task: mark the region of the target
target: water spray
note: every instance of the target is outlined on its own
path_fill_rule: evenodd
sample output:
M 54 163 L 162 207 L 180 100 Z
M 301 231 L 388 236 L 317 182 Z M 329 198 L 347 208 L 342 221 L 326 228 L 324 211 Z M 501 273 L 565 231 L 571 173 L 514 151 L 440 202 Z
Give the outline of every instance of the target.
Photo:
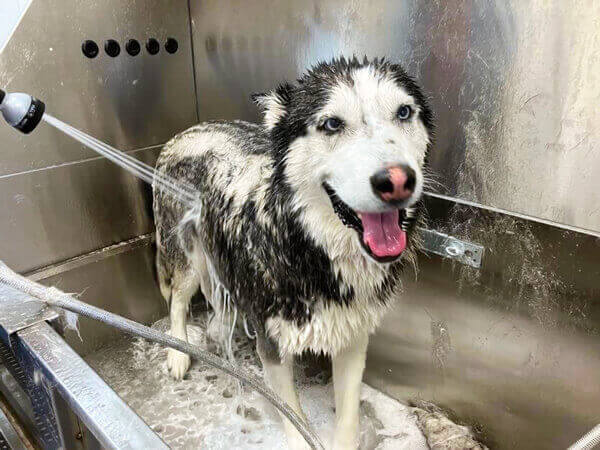
M 7 93 L 0 88 L 0 110 L 4 118 L 9 125 L 25 134 L 28 134 L 35 129 L 42 119 L 45 109 L 45 104 L 34 97 L 24 93 Z
M 0 88 L 0 110 L 7 123 L 24 134 L 28 134 L 35 129 L 42 120 L 118 165 L 149 184 L 153 184 L 157 188 L 170 194 L 179 200 L 184 205 L 192 207 L 197 203 L 198 193 L 193 187 L 157 171 L 152 167 L 121 151 L 45 113 L 45 104 L 31 95 L 23 93 L 7 93 Z

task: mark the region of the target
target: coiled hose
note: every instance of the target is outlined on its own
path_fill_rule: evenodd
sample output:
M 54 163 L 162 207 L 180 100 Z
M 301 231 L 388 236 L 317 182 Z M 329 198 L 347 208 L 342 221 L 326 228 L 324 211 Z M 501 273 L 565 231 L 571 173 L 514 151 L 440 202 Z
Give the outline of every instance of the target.
M 590 450 L 594 448 L 600 444 L 600 424 L 597 425 L 568 448 L 567 450 Z
M 28 294 L 40 300 L 49 305 L 61 308 L 104 323 L 131 335 L 138 336 L 152 342 L 167 346 L 185 353 L 236 378 L 249 386 L 264 397 L 289 420 L 312 448 L 318 450 L 324 450 L 323 445 L 316 434 L 302 418 L 293 410 L 272 390 L 258 378 L 245 372 L 231 363 L 187 342 L 173 337 L 128 319 L 82 302 L 71 296 L 53 287 L 49 288 L 17 274 L 0 261 L 0 281 L 20 291 Z

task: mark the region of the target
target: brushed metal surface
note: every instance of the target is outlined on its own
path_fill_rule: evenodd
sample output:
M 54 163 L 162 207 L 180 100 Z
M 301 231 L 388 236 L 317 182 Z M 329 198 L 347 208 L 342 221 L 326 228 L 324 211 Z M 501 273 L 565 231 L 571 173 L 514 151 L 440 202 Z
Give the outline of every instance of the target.
M 87 302 L 141 322 L 150 323 L 166 314 L 166 304 L 161 296 L 154 278 L 154 259 L 152 241 L 146 236 L 105 249 L 101 257 L 94 252 L 76 260 L 68 260 L 63 272 L 63 267 L 33 274 L 38 278 L 51 273 L 52 277 L 47 277 L 41 282 L 74 292 Z M 67 398 L 70 406 L 63 403 L 62 397 L 52 396 L 52 403 L 56 409 L 58 426 L 64 428 L 80 426 L 83 441 L 73 440 L 76 433 L 67 433 L 68 449 L 82 444 L 86 448 L 100 448 L 88 429 L 92 430 L 98 439 L 105 444 L 102 448 L 123 448 L 121 444 L 106 447 L 107 440 L 112 439 L 117 428 L 110 421 L 123 419 L 122 402 L 112 402 L 109 397 L 115 393 L 95 392 L 89 389 L 90 374 L 65 359 L 64 349 L 44 349 L 48 355 L 56 354 L 61 367 L 70 367 L 69 384 L 77 380 L 78 375 L 86 385 L 86 389 L 81 390 L 76 386 L 66 386 L 73 393 L 82 392 L 88 404 L 77 398 Z M 5 325 L 12 332 L 53 319 L 59 317 L 55 312 L 35 315 L 40 306 L 43 312 L 48 310 L 38 302 L 23 302 L 23 295 L 8 289 L 0 292 L 0 332 Z M 71 348 L 83 354 L 93 351 L 120 336 L 114 329 L 81 317 L 77 323 L 77 329 L 70 328 L 62 321 L 64 338 Z M 26 417 L 30 417 L 19 402 L 19 393 L 12 386 L 6 391 L 6 378 L 0 378 L 0 389 Z M 91 402 L 102 397 L 104 405 L 116 406 L 117 410 L 103 411 L 101 416 L 92 417 L 97 411 L 89 408 Z M 72 408 L 84 419 L 79 425 L 70 412 Z M 41 346 L 48 340 L 43 337 L 38 340 Z M 138 426 L 135 433 L 146 433 Z M 48 439 L 48 433 L 41 433 L 42 438 Z M 120 251 L 122 247 L 128 248 L 125 252 Z
M 153 228 L 151 206 L 150 187 L 103 157 L 94 159 L 61 165 L 53 168 L 0 177 L 0 210 L 5 211 L 0 220 L 0 255 L 7 265 L 21 272 L 29 271 L 87 253 L 124 240 L 150 232 Z M 160 149 L 156 147 L 132 152 L 133 156 L 153 166 Z
M 366 382 L 404 401 L 432 401 L 452 411 L 459 420 L 473 426 L 485 442 L 493 449 L 564 449 L 597 423 L 600 413 L 600 294 L 600 238 L 570 232 L 493 213 L 431 199 L 427 204 L 433 227 L 460 238 L 468 237 L 486 247 L 486 251 L 481 270 L 426 255 L 420 256 L 418 280 L 407 276 L 404 294 L 372 340 L 368 355 Z
M 2 343 L 0 343 L 0 369 L 0 392 L 4 397 L 19 420 L 23 428 L 31 430 L 35 428 L 35 422 L 33 419 L 33 409 L 29 398 L 17 380 L 11 374 L 7 366 L 5 360 L 8 354 L 14 360 L 14 355 L 10 354 L 9 348 Z
M 0 57 L 0 86 L 9 91 L 23 91 L 43 100 L 49 113 L 77 128 L 122 150 L 130 150 L 164 143 L 175 134 L 197 122 L 187 0 L 136 0 L 126 1 L 34 0 Z M 44 123 L 31 135 L 25 137 L 3 124 L 0 128 L 0 175 L 42 168 L 95 156 L 92 152 Z M 144 44 L 149 37 L 156 37 L 162 44 L 170 35 L 179 41 L 179 50 L 174 54 L 168 54 L 163 47 L 157 55 L 149 55 Z M 99 55 L 92 60 L 84 56 L 81 49 L 82 41 L 93 39 L 101 49 Z M 114 59 L 104 52 L 104 41 L 115 38 L 121 45 L 121 54 Z M 142 52 L 133 58 L 125 50 L 125 44 L 132 37 L 142 43 Z
M 26 414 L 22 419 L 28 427 L 28 431 L 34 438 L 41 449 L 53 449 L 64 448 L 64 440 L 60 433 L 52 404 L 51 396 L 39 376 L 34 382 L 34 373 L 37 368 L 25 352 L 21 352 L 20 341 L 16 333 L 7 338 L 6 332 L 0 334 L 0 360 L 8 371 L 9 377 L 3 376 L 0 382 L 2 392 L 7 392 L 7 388 L 10 389 L 7 397 L 17 412 Z M 11 389 L 13 383 L 17 383 L 18 387 L 16 390 Z M 35 326 L 41 324 L 48 326 L 45 322 L 38 322 Z
M 33 281 L 37 281 L 53 277 L 91 263 L 98 262 L 110 257 L 131 251 L 136 248 L 150 245 L 154 240 L 154 233 L 148 233 L 110 246 L 63 261 L 59 263 L 48 265 L 22 275 Z
M 20 330 L 28 327 L 36 323 L 52 320 L 58 318 L 58 313 L 43 303 L 36 301 L 31 301 L 31 297 L 6 285 L 0 284 L 0 326 L 8 336 Z
M 15 429 L 2 409 L 0 409 L 0 448 L 7 448 L 10 450 L 26 450 L 27 448 L 21 440 L 18 435 Z
M 94 435 L 103 448 L 112 449 L 134 448 L 167 449 L 166 445 L 133 410 L 128 407 L 118 396 L 73 350 L 51 326 L 46 323 L 38 323 L 18 333 L 19 350 L 27 354 L 27 358 L 35 364 L 38 371 L 38 377 L 42 377 L 53 388 L 49 390 L 58 392 L 67 404 Z
M 199 118 L 239 118 L 258 120 L 257 112 L 248 99 L 251 93 L 268 89 L 285 80 L 293 79 L 314 62 L 343 54 L 385 56 L 401 62 L 426 87 L 437 119 L 437 139 L 430 161 L 444 193 L 504 209 L 596 231 L 600 230 L 600 153 L 596 148 L 600 137 L 600 57 L 599 1 L 565 2 L 561 0 L 441 2 L 375 0 L 368 2 L 349 2 L 342 0 L 292 2 L 208 0 L 191 2 Z
M 40 281 L 44 285 L 56 287 L 66 292 L 77 293 L 79 298 L 87 303 L 142 323 L 149 324 L 164 316 L 167 312 L 167 306 L 160 292 L 155 279 L 154 260 L 154 251 L 150 241 L 146 241 L 148 245 L 135 247 L 131 251 L 93 262 Z M 115 329 L 86 318 L 79 318 L 78 331 L 68 328 L 64 329 L 64 339 L 81 355 L 86 355 L 121 335 Z

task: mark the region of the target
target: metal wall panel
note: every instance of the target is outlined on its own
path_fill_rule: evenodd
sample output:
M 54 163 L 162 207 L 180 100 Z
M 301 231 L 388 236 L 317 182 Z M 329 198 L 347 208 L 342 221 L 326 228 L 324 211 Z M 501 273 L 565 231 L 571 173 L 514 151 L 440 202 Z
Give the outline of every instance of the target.
M 165 141 L 197 121 L 188 3 L 184 0 L 83 1 L 73 0 L 34 0 L 0 57 L 0 86 L 8 91 L 23 91 L 44 100 L 50 114 L 122 150 L 145 149 L 135 155 L 152 164 L 159 149 L 147 149 Z M 17 270 L 26 271 L 88 252 L 151 231 L 152 225 L 147 187 L 108 161 L 96 159 L 96 154 L 43 122 L 31 135 L 24 136 L 2 123 L 0 130 L 0 258 Z M 100 47 L 99 55 L 91 60 L 82 54 L 82 41 L 93 39 Z M 108 39 L 115 39 L 121 46 L 120 54 L 113 58 L 106 54 L 103 43 Z M 142 47 L 138 56 L 129 56 L 124 45 L 131 38 L 137 39 Z M 146 51 L 145 41 L 153 36 L 161 42 L 159 54 L 151 55 Z M 179 50 L 172 55 L 165 51 L 164 44 L 167 37 L 177 38 Z
M 76 256 L 149 232 L 153 229 L 150 187 L 143 182 L 106 159 L 98 157 L 92 159 L 27 173 L 0 177 L 0 210 L 2 214 L 0 221 L 0 258 L 14 270 L 24 272 Z M 153 166 L 160 147 L 155 147 L 132 152 L 135 157 Z
M 597 424 L 600 416 L 600 386 L 597 381 L 600 368 L 600 238 L 566 231 L 498 214 L 461 206 L 453 206 L 450 202 L 431 200 L 427 205 L 434 227 L 458 237 L 468 238 L 486 247 L 482 269 L 477 269 L 424 255 L 420 258 L 418 279 L 410 274 L 406 277 L 405 291 L 372 340 L 368 354 L 366 381 L 397 398 L 410 402 L 431 401 L 451 411 L 457 420 L 472 426 L 492 449 L 564 449 Z
M 152 245 L 144 245 L 123 253 L 106 258 L 39 281 L 44 285 L 55 286 L 66 292 L 77 293 L 81 300 L 106 310 L 145 324 L 151 323 L 166 315 L 167 305 L 160 292 L 154 276 L 154 253 Z M 78 331 L 66 328 L 64 335 L 65 339 L 80 355 L 86 355 L 121 335 L 113 328 L 87 318 L 79 318 Z
M 195 123 L 197 119 L 195 101 L 187 0 L 137 0 L 121 1 L 34 0 L 0 57 L 0 84 L 6 91 L 23 91 L 44 100 L 50 114 L 120 149 L 129 150 L 164 143 L 176 133 Z M 0 175 L 41 168 L 96 155 L 44 123 L 30 136 L 23 136 L 3 124 L 0 128 Z M 100 47 L 100 54 L 92 60 L 84 56 L 81 47 L 85 39 L 94 40 Z M 104 41 L 114 38 L 122 46 L 120 55 L 112 59 L 104 52 Z M 137 56 L 132 57 L 125 50 L 125 44 L 131 37 L 139 40 L 143 48 Z M 144 47 L 146 40 L 153 36 L 161 42 L 160 53 L 151 56 Z M 168 36 L 178 39 L 179 49 L 175 54 L 168 54 L 162 45 Z
M 600 191 L 597 186 L 600 175 L 599 127 L 600 119 L 600 32 L 596 22 L 600 14 L 600 3 L 592 0 L 573 2 L 539 0 L 500 2 L 473 1 L 427 2 L 417 0 L 354 2 L 342 0 L 295 2 L 208 0 L 191 2 L 199 117 L 257 119 L 256 111 L 249 100 L 250 93 L 274 87 L 279 81 L 293 79 L 315 61 L 343 54 L 385 56 L 402 63 L 425 87 L 437 117 L 437 144 L 430 160 L 445 193 L 480 203 L 591 230 L 600 231 Z

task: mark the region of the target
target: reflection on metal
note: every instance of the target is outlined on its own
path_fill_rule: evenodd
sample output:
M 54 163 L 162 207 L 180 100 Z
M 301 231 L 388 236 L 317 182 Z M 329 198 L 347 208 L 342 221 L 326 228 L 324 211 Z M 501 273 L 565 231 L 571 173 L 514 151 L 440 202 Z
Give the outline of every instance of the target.
M 59 316 L 57 313 L 46 305 L 39 302 L 29 301 L 30 297 L 23 293 L 14 289 L 4 285 L 0 285 L 0 338 L 5 333 L 5 338 L 13 333 L 37 323 L 55 319 Z
M 0 449 L 17 450 L 25 450 L 26 446 L 22 443 L 16 431 L 6 416 L 2 409 L 0 409 Z
M 36 1 L 32 3 L 0 57 L 0 87 L 11 92 L 27 92 L 44 101 L 50 114 L 89 134 L 122 150 L 130 150 L 164 143 L 176 133 L 194 124 L 197 119 L 195 101 L 187 0 L 173 0 L 166 3 L 159 0 L 131 0 L 124 4 L 120 0 L 80 2 L 76 0 Z M 96 154 L 85 148 L 48 126 L 40 126 L 31 136 L 23 137 L 4 125 L 0 130 L 3 152 L 0 162 L 0 176 L 81 160 Z M 164 50 L 153 56 L 145 50 L 133 58 L 124 51 L 125 42 L 133 37 L 143 43 L 152 36 L 162 43 L 169 37 L 176 38 L 180 46 L 176 54 L 167 54 Z M 95 59 L 88 59 L 82 54 L 81 45 L 85 39 L 93 39 L 102 50 Z M 103 49 L 108 38 L 119 42 L 123 50 L 117 58 L 108 57 Z
M 435 230 L 421 229 L 420 232 L 423 238 L 423 250 L 430 252 L 445 258 L 449 258 L 476 268 L 480 267 L 484 251 L 484 247 L 480 245 L 458 239 Z
M 8 42 L 22 17 L 24 15 L 32 0 L 23 0 L 25 1 L 9 2 L 3 2 L 1 9 L 2 13 L 0 16 L 0 55 L 3 51 L 5 46 Z
M 154 240 L 154 233 L 148 233 L 117 244 L 112 245 L 86 254 L 69 259 L 65 261 L 35 270 L 23 275 L 34 281 L 43 280 L 89 264 L 98 262 L 107 258 L 118 255 L 149 244 Z
M 402 296 L 371 341 L 366 374 L 366 382 L 404 401 L 429 400 L 451 411 L 464 422 L 474 427 L 480 437 L 490 448 L 501 449 L 563 450 L 596 425 L 600 416 L 600 386 L 597 382 L 600 366 L 600 238 L 437 199 L 429 198 L 426 202 L 430 226 L 456 238 L 476 242 L 485 247 L 485 260 L 479 269 L 433 257 L 419 257 L 419 280 L 406 279 Z
M 437 193 L 430 192 L 426 192 L 425 195 L 434 198 L 448 201 L 462 205 L 492 212 L 511 216 L 520 219 L 547 225 L 578 233 L 586 234 L 597 237 L 600 237 L 600 231 L 596 231 L 568 225 L 562 224 L 549 220 L 531 216 L 526 214 L 517 213 L 502 209 L 463 199 L 452 197 Z
M 29 93 L 45 101 L 49 113 L 97 138 L 152 164 L 162 144 L 178 132 L 198 122 L 194 89 L 188 0 L 132 0 L 124 3 L 118 0 L 81 2 L 77 0 L 51 1 L 36 0 L 32 3 L 0 57 L 0 88 Z M 19 272 L 27 272 L 150 232 L 152 227 L 149 189 L 131 176 L 46 124 L 41 124 L 30 136 L 23 136 L 7 126 L 0 126 L 2 153 L 0 157 L 0 208 L 4 213 L 0 222 L 0 256 Z M 176 38 L 180 47 L 174 55 L 163 51 L 151 56 L 144 48 L 135 58 L 125 51 L 125 42 L 134 38 L 143 43 L 151 36 L 164 43 L 168 36 Z M 86 39 L 94 40 L 102 50 L 95 59 L 88 59 L 82 53 L 81 44 Z M 123 49 L 118 57 L 110 58 L 103 49 L 106 39 L 115 39 Z
M 591 450 L 597 447 L 600 443 L 600 424 L 597 425 L 576 442 L 566 450 Z
M 82 254 L 147 233 L 153 229 L 150 204 L 150 187 L 103 157 L 89 160 L 12 176 L 0 177 L 0 208 L 7 212 L 0 221 L 0 253 L 6 262 L 20 272 L 28 272 L 47 265 L 57 263 Z M 153 165 L 160 148 L 154 147 L 129 153 L 144 162 Z
M 430 162 L 447 195 L 466 205 L 451 208 L 449 203 L 429 198 L 429 212 L 436 230 L 486 247 L 486 260 L 480 269 L 422 257 L 419 284 L 407 283 L 406 294 L 371 343 L 366 379 L 400 399 L 433 398 L 479 429 L 492 448 L 564 449 L 598 422 L 599 404 L 600 260 L 599 155 L 594 146 L 600 140 L 598 46 L 596 17 L 600 16 L 600 2 L 545 1 L 465 2 L 449 7 L 447 2 L 395 1 L 349 2 L 341 0 L 293 2 L 218 0 L 190 1 L 197 87 L 195 105 L 186 1 L 75 2 L 62 2 L 35 1 L 0 59 L 0 86 L 29 92 L 45 100 L 51 113 L 117 147 L 130 150 L 160 143 L 200 119 L 259 119 L 248 95 L 294 78 L 316 60 L 344 54 L 384 55 L 401 62 L 425 85 L 438 120 L 437 140 Z M 17 270 L 26 271 L 62 261 L 151 231 L 151 222 L 141 185 L 109 164 L 91 160 L 73 163 L 93 155 L 48 127 L 39 128 L 35 136 L 25 137 L 1 126 L 0 210 L 7 212 L 0 221 L 0 255 Z M 54 275 L 45 281 L 69 292 L 84 292 L 84 300 L 143 322 L 156 318 L 166 308 L 153 280 L 153 258 L 148 245 Z M 177 55 L 149 55 L 83 58 L 80 49 L 82 39 L 102 40 L 113 37 L 122 43 L 132 35 L 143 42 L 157 27 L 157 37 L 182 29 Z M 66 338 L 82 354 L 114 337 L 114 333 L 81 319 L 82 343 L 67 331 Z M 138 152 L 151 161 L 158 149 Z M 127 298 L 122 304 L 108 304 L 110 298 Z M 518 217 L 498 214 L 510 211 Z
M 47 449 L 64 448 L 64 443 L 59 431 L 55 412 L 52 407 L 51 397 L 41 382 L 40 378 L 33 379 L 37 368 L 32 360 L 28 358 L 22 350 L 20 341 L 17 337 L 17 333 L 8 336 L 0 325 L 0 361 L 9 371 L 13 380 L 19 384 L 19 392 L 25 392 L 26 403 L 17 403 L 17 409 L 29 415 L 23 417 L 25 422 L 33 425 L 29 430 L 42 448 Z M 15 398 L 11 392 L 8 400 L 15 404 Z M 41 324 L 48 326 L 45 322 Z
M 24 428 L 28 430 L 35 430 L 33 409 L 29 398 L 21 386 L 7 368 L 7 357 L 14 359 L 14 355 L 10 351 L 4 344 L 0 343 L 0 361 L 4 361 L 4 364 L 0 364 L 0 392 L 4 396 L 19 419 Z
M 1 284 L 0 308 L 3 312 L 7 306 L 10 314 L 2 317 L 0 325 L 0 360 L 10 372 L 10 376 L 2 376 L 1 383 L 3 393 L 11 383 L 18 382 L 19 388 L 9 391 L 9 399 L 26 418 L 33 422 L 32 432 L 42 448 L 76 448 L 76 434 L 85 430 L 78 425 L 78 420 L 92 433 L 98 444 L 93 447 L 112 448 L 167 448 L 157 435 L 122 401 L 55 331 L 46 321 L 53 318 L 47 315 L 40 321 L 40 301 Z M 32 309 L 31 305 L 38 305 L 38 309 Z M 24 391 L 26 400 L 22 397 Z
M 127 252 L 114 255 L 108 258 L 77 267 L 66 272 L 43 279 L 41 283 L 48 286 L 56 286 L 66 292 L 77 293 L 78 298 L 90 304 L 145 324 L 154 322 L 167 313 L 167 305 L 159 290 L 155 278 L 154 252 L 151 245 L 142 245 L 131 249 Z M 84 356 L 117 337 L 113 328 L 85 318 L 79 318 L 79 333 L 70 329 L 64 329 L 64 338 L 80 355 Z
M 444 194 L 584 229 L 600 231 L 600 190 L 596 189 L 600 173 L 600 154 L 596 147 L 600 137 L 600 110 L 597 106 L 600 93 L 600 42 L 596 18 L 600 16 L 600 2 L 551 0 L 492 2 L 442 2 L 378 0 L 350 3 L 344 0 L 289 2 L 219 0 L 191 1 L 199 118 L 257 119 L 257 112 L 248 99 L 251 93 L 272 88 L 282 81 L 293 80 L 308 66 L 321 59 L 344 55 L 386 56 L 401 63 L 424 85 L 432 104 L 437 124 L 436 145 L 430 159 L 436 178 L 444 187 Z
M 103 447 L 112 449 L 133 448 L 164 449 L 168 448 L 162 441 L 63 340 L 47 323 L 38 323 L 18 333 L 18 337 L 28 358 L 37 363 L 40 374 L 60 395 L 89 429 Z

